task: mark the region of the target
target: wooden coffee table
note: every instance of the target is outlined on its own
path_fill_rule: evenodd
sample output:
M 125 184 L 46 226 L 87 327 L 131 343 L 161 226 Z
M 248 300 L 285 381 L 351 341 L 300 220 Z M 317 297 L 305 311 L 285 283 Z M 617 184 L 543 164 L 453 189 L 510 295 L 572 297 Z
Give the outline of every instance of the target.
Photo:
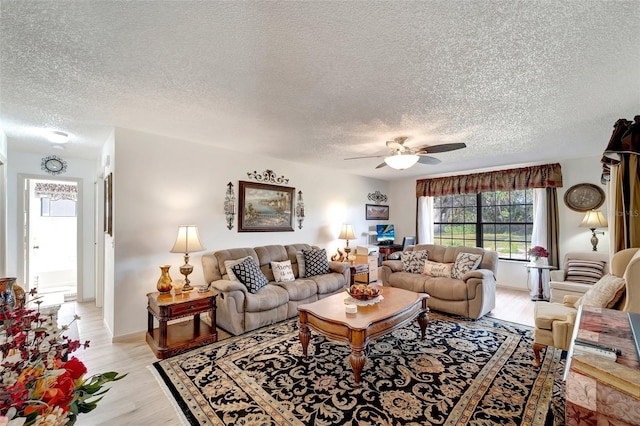
M 383 300 L 373 305 L 365 306 L 358 306 L 358 313 L 350 314 L 346 313 L 344 299 L 350 296 L 346 291 L 309 304 L 298 305 L 299 317 L 299 338 L 302 345 L 303 354 L 306 360 L 310 334 L 310 327 L 327 338 L 348 343 L 351 347 L 350 362 L 354 375 L 355 386 L 360 387 L 361 374 L 366 358 L 364 352 L 369 342 L 402 327 L 417 317 L 421 332 L 421 338 L 424 339 L 428 320 L 427 314 L 428 310 L 427 301 L 429 296 L 424 293 L 417 293 L 393 287 L 382 287 Z

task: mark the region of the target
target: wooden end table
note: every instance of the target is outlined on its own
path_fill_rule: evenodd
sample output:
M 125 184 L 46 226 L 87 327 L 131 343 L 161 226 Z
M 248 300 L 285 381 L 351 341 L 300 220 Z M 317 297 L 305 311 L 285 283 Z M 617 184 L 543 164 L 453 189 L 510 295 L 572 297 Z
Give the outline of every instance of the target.
M 298 305 L 299 317 L 299 338 L 302 346 L 303 356 L 307 359 L 307 351 L 311 336 L 309 328 L 313 329 L 327 338 L 348 343 L 351 347 L 350 362 L 354 375 L 355 388 L 361 386 L 361 373 L 366 361 L 365 350 L 369 342 L 385 335 L 403 326 L 417 318 L 421 331 L 421 338 L 424 339 L 428 321 L 427 314 L 429 310 L 427 306 L 428 295 L 424 293 L 418 293 L 394 287 L 383 287 L 383 299 L 377 304 L 366 306 L 358 306 L 358 312 L 353 314 L 346 313 L 344 299 L 350 296 L 345 292 L 333 295 L 309 304 Z
M 148 328 L 145 339 L 158 359 L 166 358 L 195 347 L 211 343 L 217 341 L 217 335 L 215 319 L 216 301 L 217 294 L 210 290 L 202 294 L 195 290 L 177 295 L 155 292 L 147 294 L 148 300 Z M 200 314 L 204 312 L 210 312 L 211 318 L 211 326 L 200 319 Z M 169 321 L 192 316 L 192 320 L 168 324 Z M 154 317 L 159 321 L 159 328 L 154 328 Z
M 366 275 L 367 277 L 366 282 L 369 282 L 369 265 L 367 264 L 353 264 L 355 265 L 350 265 L 350 285 L 354 285 L 357 277 L 362 275 Z

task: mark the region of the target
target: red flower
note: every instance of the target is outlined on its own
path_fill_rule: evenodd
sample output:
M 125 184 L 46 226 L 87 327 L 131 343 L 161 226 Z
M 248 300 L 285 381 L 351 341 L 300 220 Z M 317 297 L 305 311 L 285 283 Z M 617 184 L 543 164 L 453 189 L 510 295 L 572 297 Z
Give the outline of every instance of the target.
M 76 380 L 83 376 L 87 371 L 86 366 L 78 359 L 74 356 L 61 366 L 70 374 L 70 375 L 73 380 Z
M 66 413 L 70 408 L 69 406 L 73 399 L 74 387 L 74 382 L 69 373 L 65 372 L 57 377 L 55 383 L 49 388 L 45 392 L 43 396 L 44 401 L 51 406 L 60 406 Z

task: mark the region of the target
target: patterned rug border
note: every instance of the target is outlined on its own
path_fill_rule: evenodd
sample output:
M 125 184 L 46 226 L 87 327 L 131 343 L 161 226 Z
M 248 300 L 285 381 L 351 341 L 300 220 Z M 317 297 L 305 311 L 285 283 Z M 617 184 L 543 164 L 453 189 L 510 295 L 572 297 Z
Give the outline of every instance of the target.
M 239 336 L 232 336 L 214 343 L 179 354 L 172 357 L 157 361 L 148 367 L 160 385 L 184 424 L 199 425 L 198 417 L 192 412 L 190 405 L 207 402 L 198 400 L 185 401 L 181 393 L 186 390 L 181 381 L 177 386 L 163 369 L 162 364 L 176 359 L 206 352 L 217 352 L 221 355 L 229 354 L 229 350 L 224 350 L 224 346 L 231 346 L 244 339 L 252 339 L 256 335 L 264 333 L 269 334 L 268 329 L 277 329 L 292 323 L 297 323 L 297 317 L 282 322 L 262 327 Z M 557 392 L 557 380 L 555 375 L 551 373 L 551 367 L 558 365 L 562 357 L 562 351 L 550 347 L 544 355 L 542 364 L 531 387 L 531 395 L 535 395 L 537 403 L 529 402 L 523 406 L 522 419 L 523 424 L 539 425 L 553 424 L 554 407 L 553 400 L 554 392 Z M 472 329 L 503 331 L 525 338 L 533 332 L 533 327 L 527 325 L 486 316 L 478 320 L 472 320 L 462 317 L 449 315 L 436 312 L 429 313 L 430 323 L 438 320 L 459 323 L 465 327 Z M 287 419 L 286 424 L 305 423 L 296 418 L 289 419 L 286 415 Z M 500 370 L 509 357 L 499 365 L 494 365 L 492 369 Z M 222 424 L 216 415 L 215 419 L 209 418 L 213 424 Z M 546 397 L 549 403 L 545 406 L 538 402 L 544 402 Z M 283 413 L 279 412 L 277 417 L 283 420 Z M 241 390 L 246 384 L 237 383 Z M 284 335 L 290 335 L 291 331 L 287 331 Z M 189 380 L 186 376 L 180 380 Z M 519 346 L 516 341 L 515 347 Z M 544 371 L 548 373 L 541 374 Z

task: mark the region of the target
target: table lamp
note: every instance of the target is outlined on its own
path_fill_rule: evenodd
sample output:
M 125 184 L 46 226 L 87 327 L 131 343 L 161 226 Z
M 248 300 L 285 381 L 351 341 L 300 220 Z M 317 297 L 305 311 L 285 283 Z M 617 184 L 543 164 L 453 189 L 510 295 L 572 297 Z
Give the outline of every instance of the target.
M 601 211 L 591 210 L 592 211 L 587 211 L 584 218 L 578 227 L 583 227 L 588 228 L 592 231 L 591 242 L 593 251 L 597 251 L 598 238 L 597 238 L 596 234 L 600 234 L 604 235 L 604 231 L 596 231 L 595 228 L 604 228 L 608 226 L 608 223 Z
M 348 224 L 343 224 L 338 238 L 346 240 L 346 246 L 344 250 L 347 258 L 348 258 L 351 249 L 349 246 L 349 240 L 356 239 L 352 225 Z
M 189 264 L 189 253 L 205 250 L 199 239 L 197 226 L 193 225 L 180 225 L 178 231 L 176 241 L 170 252 L 173 253 L 184 253 L 184 258 L 185 264 L 180 267 L 180 273 L 185 276 L 185 284 L 182 291 L 190 291 L 194 289 L 190 285 L 190 281 L 187 276 L 193 272 L 193 266 Z

